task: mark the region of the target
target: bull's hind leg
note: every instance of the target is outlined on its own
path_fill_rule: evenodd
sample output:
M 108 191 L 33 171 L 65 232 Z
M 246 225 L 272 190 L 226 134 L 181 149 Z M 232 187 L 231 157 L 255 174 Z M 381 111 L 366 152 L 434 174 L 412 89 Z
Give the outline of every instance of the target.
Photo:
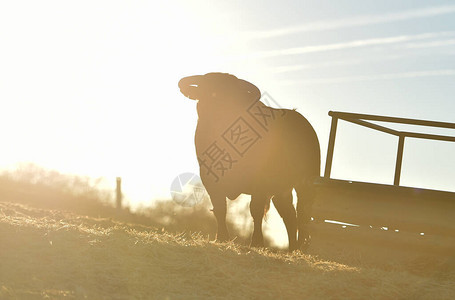
M 288 191 L 279 195 L 275 195 L 273 198 L 273 202 L 275 207 L 282 218 L 285 224 L 287 230 L 289 242 L 289 251 L 297 250 L 297 224 L 296 211 L 293 204 L 292 199 L 292 191 Z
M 265 209 L 270 200 L 266 197 L 261 195 L 252 195 L 250 205 L 250 212 L 253 218 L 254 228 L 250 246 L 253 247 L 264 247 L 264 243 L 262 229 L 262 223 L 263 217 L 265 213 Z
M 314 200 L 315 195 L 314 188 L 308 184 L 302 184 L 295 187 L 298 199 L 297 204 L 297 212 L 298 234 L 298 248 L 301 249 L 307 248 L 310 244 L 311 238 L 308 227 L 311 217 L 312 211 L 312 207 Z
M 221 242 L 228 241 L 229 239 L 229 235 L 226 223 L 226 214 L 227 210 L 226 201 L 226 197 L 221 195 L 211 194 L 210 197 L 213 207 L 213 212 L 216 218 L 217 222 L 217 233 L 216 240 Z

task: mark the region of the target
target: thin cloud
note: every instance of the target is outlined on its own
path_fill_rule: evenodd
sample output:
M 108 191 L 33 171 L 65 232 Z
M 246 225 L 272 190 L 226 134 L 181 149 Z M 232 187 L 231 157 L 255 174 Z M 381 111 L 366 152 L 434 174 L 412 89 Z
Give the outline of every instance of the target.
M 343 83 L 350 82 L 367 81 L 388 80 L 399 79 L 414 78 L 425 77 L 448 76 L 455 76 L 455 69 L 445 69 L 441 70 L 422 71 L 412 72 L 397 73 L 385 74 L 371 75 L 361 76 L 341 77 L 329 78 L 325 78 L 309 80 L 295 80 L 281 81 L 281 85 L 291 85 L 296 84 L 313 85 L 320 84 Z
M 249 39 L 261 39 L 277 37 L 287 35 L 304 32 L 319 31 L 331 30 L 352 27 L 365 26 L 369 25 L 387 23 L 423 18 L 433 17 L 442 15 L 455 13 L 455 5 L 449 5 L 445 6 L 430 7 L 399 12 L 375 15 L 366 15 L 330 21 L 323 21 L 294 26 L 285 28 L 260 31 L 254 31 L 246 33 L 245 37 Z
M 357 65 L 365 63 L 374 62 L 395 60 L 405 58 L 411 56 L 422 56 L 418 54 L 407 54 L 383 56 L 374 58 L 362 59 L 351 59 L 332 61 L 328 61 L 317 63 L 302 64 L 298 64 L 279 66 L 272 68 L 272 71 L 279 74 L 304 70 L 332 67 L 351 65 Z M 421 48 L 429 48 L 444 47 L 448 46 L 455 45 L 455 39 L 444 39 L 440 40 L 435 40 L 427 42 L 413 43 L 409 43 L 399 46 L 401 47 L 410 49 Z M 450 53 L 450 52 L 445 55 L 455 55 L 455 53 Z
M 407 48 L 423 48 L 438 47 L 442 47 L 446 46 L 455 45 L 455 39 L 446 39 L 444 40 L 439 40 L 427 42 L 419 43 L 411 43 L 404 46 Z
M 347 49 L 390 44 L 394 44 L 426 39 L 437 38 L 437 37 L 454 35 L 455 32 L 451 31 L 452 32 L 442 32 L 428 33 L 413 35 L 405 35 L 382 38 L 375 38 L 338 43 L 320 45 L 299 47 L 258 52 L 252 55 L 253 58 L 267 58 L 281 56 L 304 54 L 311 53 Z
M 381 57 L 374 59 L 350 59 L 334 61 L 330 61 L 318 63 L 305 64 L 293 65 L 280 66 L 273 68 L 273 73 L 284 73 L 305 70 L 321 68 L 332 67 L 337 66 L 356 65 L 371 62 L 402 59 L 400 58 L 407 57 L 404 55 L 394 55 L 392 56 Z

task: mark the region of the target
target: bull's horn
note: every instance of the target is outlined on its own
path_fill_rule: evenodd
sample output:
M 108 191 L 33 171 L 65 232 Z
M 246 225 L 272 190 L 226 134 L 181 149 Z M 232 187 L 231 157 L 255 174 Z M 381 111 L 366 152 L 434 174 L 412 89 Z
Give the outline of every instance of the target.
M 189 98 L 194 100 L 197 99 L 198 95 L 197 90 L 197 86 L 199 83 L 202 76 L 200 75 L 193 75 L 195 76 L 190 76 L 182 78 L 179 82 L 178 85 L 182 94 Z

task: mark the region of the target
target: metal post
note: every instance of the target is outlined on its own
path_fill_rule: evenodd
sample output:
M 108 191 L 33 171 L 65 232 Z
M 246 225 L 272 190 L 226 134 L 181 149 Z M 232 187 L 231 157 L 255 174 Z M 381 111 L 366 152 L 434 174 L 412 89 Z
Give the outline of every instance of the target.
M 400 135 L 398 145 L 397 155 L 395 171 L 394 184 L 395 186 L 399 186 L 401 173 L 402 162 L 404 146 L 405 137 L 404 135 Z
M 117 177 L 116 180 L 116 207 L 117 209 L 121 209 L 122 207 L 122 199 L 121 182 L 121 177 Z
M 324 177 L 329 180 L 331 171 L 333 156 L 335 141 L 337 125 L 338 118 L 332 116 L 332 121 L 331 125 L 329 141 L 328 145 L 326 163 Z

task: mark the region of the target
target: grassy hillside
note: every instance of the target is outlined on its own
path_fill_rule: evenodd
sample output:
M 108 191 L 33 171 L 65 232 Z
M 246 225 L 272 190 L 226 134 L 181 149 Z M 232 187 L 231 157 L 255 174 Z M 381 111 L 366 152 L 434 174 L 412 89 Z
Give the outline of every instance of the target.
M 193 207 L 183 207 L 168 199 L 154 202 L 151 206 L 143 207 L 134 212 L 124 206 L 121 210 L 114 207 L 113 191 L 105 190 L 99 187 L 96 181 L 86 177 L 64 174 L 53 170 L 49 170 L 33 165 L 24 165 L 24 167 L 14 171 L 0 173 L 0 201 L 5 201 L 23 204 L 32 207 L 37 208 L 72 212 L 81 215 L 99 218 L 114 218 L 121 221 L 160 228 L 172 233 L 191 232 L 201 232 L 214 240 L 216 232 L 216 222 L 210 210 L 212 206 L 207 196 L 199 204 Z M 250 227 L 252 221 L 250 216 L 248 207 L 238 207 L 238 201 L 231 201 L 230 214 L 235 216 L 238 224 L 234 224 L 232 216 L 228 220 L 228 226 L 233 237 L 236 237 L 236 242 L 246 245 L 249 243 Z
M 231 243 L 221 244 L 210 242 L 207 237 L 196 234 L 173 234 L 142 225 L 123 223 L 109 219 L 88 217 L 58 210 L 40 209 L 17 203 L 0 202 L 0 299 L 74 298 L 83 299 L 197 299 L 206 298 L 251 299 L 340 299 L 345 298 L 368 299 L 455 299 L 455 263 L 451 257 L 414 256 L 409 253 L 390 253 L 375 249 L 341 247 L 328 243 L 315 243 L 308 255 L 298 252 L 291 254 L 285 252 L 259 249 L 251 249 Z

